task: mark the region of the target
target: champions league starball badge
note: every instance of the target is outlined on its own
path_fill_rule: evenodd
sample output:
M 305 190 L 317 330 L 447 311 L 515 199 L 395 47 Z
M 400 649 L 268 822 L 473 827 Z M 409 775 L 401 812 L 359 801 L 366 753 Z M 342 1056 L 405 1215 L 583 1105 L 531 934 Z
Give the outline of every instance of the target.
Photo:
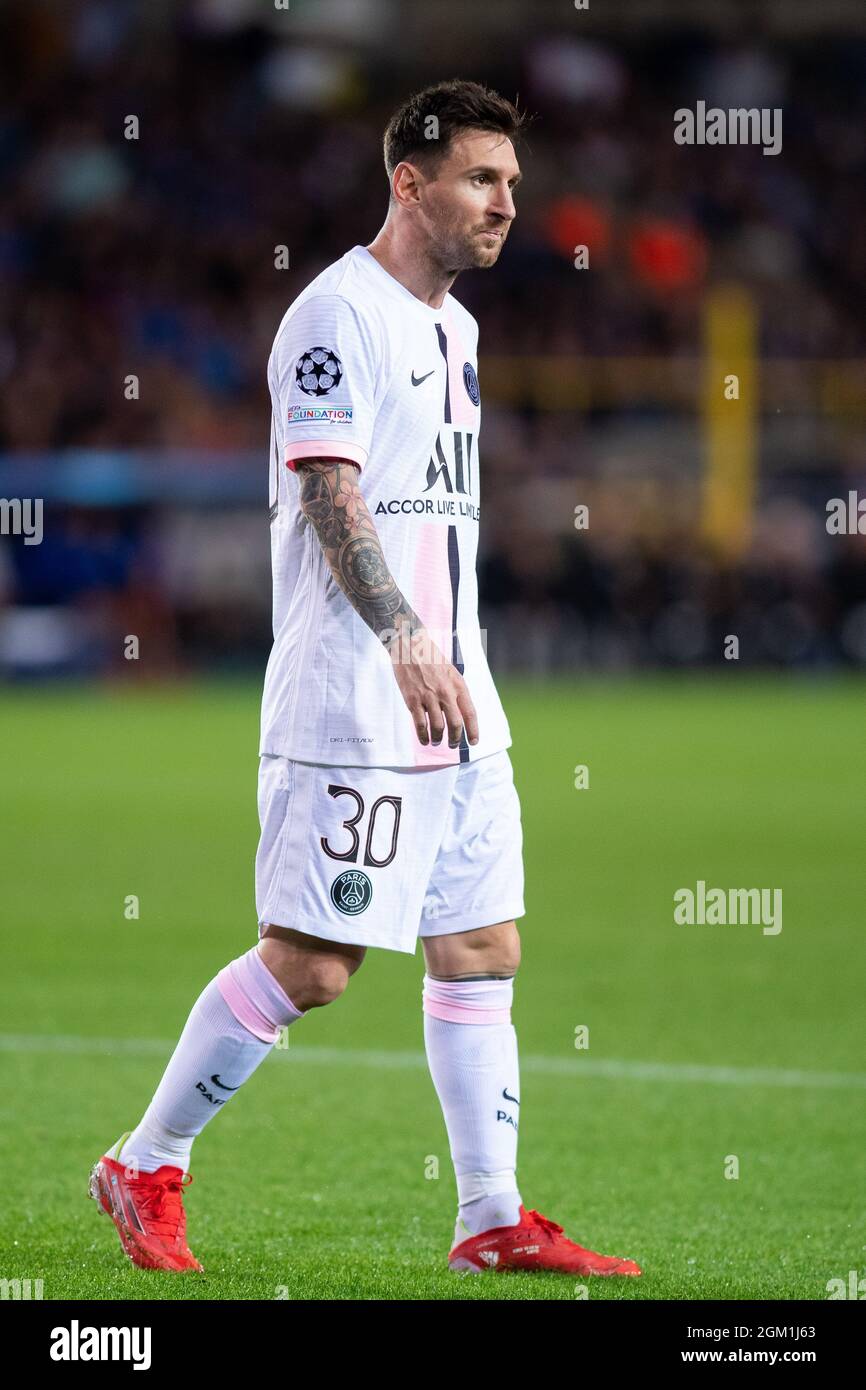
M 330 891 L 331 900 L 337 909 L 346 915 L 356 915 L 364 911 L 370 904 L 372 897 L 372 883 L 366 874 L 358 870 L 345 870 L 333 881 Z
M 324 395 L 337 387 L 342 379 L 342 362 L 333 350 L 318 346 L 303 353 L 296 366 L 296 382 L 305 394 L 316 397 Z

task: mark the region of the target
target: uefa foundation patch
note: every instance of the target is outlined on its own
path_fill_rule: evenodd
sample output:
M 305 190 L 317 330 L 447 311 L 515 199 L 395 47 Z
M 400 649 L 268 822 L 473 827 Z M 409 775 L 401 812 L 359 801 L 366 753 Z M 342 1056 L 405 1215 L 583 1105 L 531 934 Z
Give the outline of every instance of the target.
M 343 407 L 309 406 L 297 405 L 289 409 L 287 419 L 288 424 L 304 422 L 337 424 L 344 423 L 352 423 L 353 417 L 353 407 Z

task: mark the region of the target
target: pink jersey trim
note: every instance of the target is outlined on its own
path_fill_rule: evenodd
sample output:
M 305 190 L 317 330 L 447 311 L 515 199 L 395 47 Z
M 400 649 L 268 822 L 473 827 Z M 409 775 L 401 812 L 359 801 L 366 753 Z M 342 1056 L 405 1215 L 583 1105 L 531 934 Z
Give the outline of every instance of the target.
M 318 440 L 290 444 L 286 446 L 285 464 L 294 471 L 294 460 L 313 457 L 329 457 L 344 458 L 363 468 L 368 456 L 368 452 L 359 446 L 342 441 Z
M 415 549 L 415 560 L 412 592 L 412 604 L 428 631 L 432 640 L 441 651 L 446 661 L 451 660 L 453 642 L 451 581 L 447 553 L 447 527 L 438 522 L 426 522 L 419 525 Z M 412 724 L 415 766 L 431 766 L 452 765 L 460 762 L 460 749 L 449 749 L 447 726 L 440 744 L 421 744 Z
M 443 316 L 443 325 L 447 340 L 448 352 L 449 395 L 452 424 L 457 427 L 472 428 L 478 417 L 478 409 L 469 398 L 463 378 L 463 368 L 465 363 L 469 361 L 469 353 L 461 331 L 458 327 L 457 319 L 450 306 L 446 306 Z

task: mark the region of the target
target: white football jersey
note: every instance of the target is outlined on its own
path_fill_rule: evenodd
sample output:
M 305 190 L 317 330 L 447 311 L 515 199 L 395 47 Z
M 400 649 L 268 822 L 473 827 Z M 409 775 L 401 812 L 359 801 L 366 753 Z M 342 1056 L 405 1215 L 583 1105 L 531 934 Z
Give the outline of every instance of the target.
M 478 621 L 476 563 L 480 509 L 478 442 L 481 400 L 476 373 L 478 324 L 449 293 L 439 309 L 426 305 L 386 271 L 365 247 L 356 246 L 316 277 L 289 307 L 277 331 L 267 369 L 273 410 L 270 488 L 274 642 L 264 682 L 260 752 L 310 762 L 403 767 L 433 767 L 481 758 L 511 745 L 509 726 L 489 670 Z M 296 461 L 315 456 L 345 457 L 360 466 L 359 485 L 373 519 L 391 575 L 439 648 L 463 675 L 478 715 L 479 743 L 449 750 L 446 731 L 440 746 L 421 745 L 397 684 L 389 654 L 334 580 L 315 531 L 300 509 Z

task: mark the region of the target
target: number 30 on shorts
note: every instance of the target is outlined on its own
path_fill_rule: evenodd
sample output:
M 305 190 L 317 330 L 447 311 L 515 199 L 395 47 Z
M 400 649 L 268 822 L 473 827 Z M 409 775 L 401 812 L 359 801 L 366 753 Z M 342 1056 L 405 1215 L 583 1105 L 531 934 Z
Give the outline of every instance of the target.
M 392 862 L 396 853 L 400 822 L 402 797 L 392 795 L 385 795 L 377 798 L 370 809 L 365 838 L 363 865 L 380 868 L 384 868 Z M 351 841 L 348 849 L 341 851 L 335 850 L 324 836 L 320 837 L 320 844 L 327 855 L 336 860 L 357 864 L 361 837 L 357 828 L 364 818 L 365 806 L 363 797 L 355 788 L 331 783 L 327 789 L 331 797 L 348 796 L 355 798 L 357 809 L 356 814 L 342 822 L 342 826 L 350 833 Z M 376 859 L 372 852 L 372 841 L 377 814 L 384 803 L 390 803 L 395 810 L 390 849 L 385 859 Z

